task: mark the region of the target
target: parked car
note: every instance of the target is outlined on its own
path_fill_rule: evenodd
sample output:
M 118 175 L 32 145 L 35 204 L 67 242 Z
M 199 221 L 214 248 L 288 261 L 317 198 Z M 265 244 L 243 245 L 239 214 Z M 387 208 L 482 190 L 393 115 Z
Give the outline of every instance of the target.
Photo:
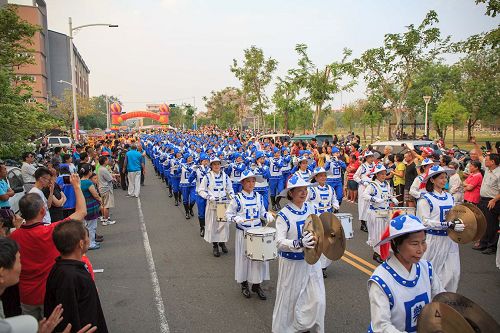
M 286 134 L 282 134 L 279 133 L 275 134 L 268 134 L 259 136 L 259 140 L 267 138 L 273 140 L 275 143 L 278 138 L 281 142 L 287 141 L 290 141 L 290 136 Z
M 374 150 L 382 154 L 385 146 L 391 146 L 393 154 L 403 153 L 405 149 L 404 144 L 410 149 L 415 149 L 417 153 L 421 154 L 421 147 L 430 147 L 434 150 L 436 155 L 441 155 L 442 153 L 434 141 L 414 140 L 395 140 L 393 141 L 378 141 L 371 144 Z
M 19 200 L 25 195 L 24 183 L 21 172 L 20 168 L 13 166 L 7 166 L 7 181 L 10 187 L 15 193 L 14 197 L 9 198 L 9 203 L 12 210 L 17 214 L 19 210 Z
M 47 139 L 48 148 L 63 147 L 70 148 L 72 144 L 73 143 L 71 138 L 70 137 L 62 136 L 48 136 Z
M 305 142 L 309 142 L 313 139 L 316 139 L 319 146 L 320 145 L 321 146 L 327 139 L 330 144 L 333 142 L 333 137 L 332 135 L 324 134 L 311 134 L 309 135 L 301 135 L 292 137 L 291 140 L 293 142 L 299 141 L 301 140 Z

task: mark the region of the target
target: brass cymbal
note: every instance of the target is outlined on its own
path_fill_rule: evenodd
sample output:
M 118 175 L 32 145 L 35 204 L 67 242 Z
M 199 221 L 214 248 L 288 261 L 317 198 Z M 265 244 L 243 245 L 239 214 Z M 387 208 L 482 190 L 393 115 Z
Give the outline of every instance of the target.
M 330 260 L 336 260 L 340 259 L 343 255 L 345 251 L 346 247 L 346 241 L 344 231 L 341 222 L 333 213 L 325 212 L 319 216 L 321 220 L 323 226 L 324 232 L 323 249 L 322 253 Z
M 319 259 L 321 255 L 323 247 L 323 243 L 324 233 L 323 226 L 319 217 L 314 214 L 310 214 L 306 219 L 303 229 L 303 235 L 307 231 L 311 232 L 316 239 L 316 243 L 314 248 L 304 248 L 304 253 L 306 262 L 311 265 L 315 264 Z
M 477 332 L 485 333 L 490 332 L 500 332 L 500 325 L 498 322 L 476 303 L 469 299 L 459 294 L 450 292 L 443 292 L 434 297 L 433 301 L 436 301 L 447 304 L 453 308 L 463 316 L 473 328 Z
M 425 305 L 418 318 L 417 323 L 417 332 L 422 333 L 474 333 L 474 331 L 465 318 L 453 308 L 446 304 L 438 302 L 432 302 L 426 305 Z
M 486 230 L 487 224 L 486 219 L 483 213 L 478 207 L 473 204 L 469 203 L 463 203 L 465 206 L 472 210 L 472 211 L 476 217 L 477 225 L 477 231 L 474 239 L 472 240 L 475 241 L 480 240 L 484 234 Z
M 472 210 L 463 204 L 460 204 L 453 207 L 448 213 L 446 217 L 446 221 L 452 221 L 457 218 L 461 220 L 465 225 L 465 230 L 462 232 L 457 232 L 453 230 L 449 229 L 448 231 L 448 235 L 451 239 L 457 243 L 462 244 L 466 244 L 471 242 L 475 239 L 477 231 L 477 226 L 476 217 Z

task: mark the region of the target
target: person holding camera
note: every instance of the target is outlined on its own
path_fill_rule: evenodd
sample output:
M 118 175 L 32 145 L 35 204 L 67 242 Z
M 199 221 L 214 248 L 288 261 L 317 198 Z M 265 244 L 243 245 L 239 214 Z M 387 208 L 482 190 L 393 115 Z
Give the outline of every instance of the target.
M 45 203 L 41 196 L 36 193 L 29 193 L 22 197 L 19 203 L 21 215 L 25 220 L 25 223 L 12 233 L 10 237 L 19 244 L 22 265 L 19 284 L 21 307 L 24 314 L 29 314 L 40 320 L 43 316 L 43 305 L 45 294 L 45 289 L 47 277 L 59 253 L 55 247 L 52 238 L 52 234 L 55 227 L 60 223 L 69 219 L 73 219 L 82 221 L 87 212 L 85 200 L 80 185 L 80 178 L 76 175 L 71 175 L 70 180 L 76 194 L 76 210 L 69 218 L 64 220 L 45 225 L 44 221 L 47 211 Z

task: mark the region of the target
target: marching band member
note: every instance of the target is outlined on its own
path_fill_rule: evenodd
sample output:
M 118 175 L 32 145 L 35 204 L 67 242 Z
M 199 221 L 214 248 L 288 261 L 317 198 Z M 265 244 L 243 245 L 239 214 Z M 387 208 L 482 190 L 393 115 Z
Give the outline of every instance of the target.
M 227 174 L 221 171 L 221 162 L 219 158 L 216 157 L 210 160 L 210 165 L 211 171 L 202 179 L 198 193 L 203 198 L 207 200 L 205 215 L 206 219 L 204 238 L 206 241 L 213 244 L 213 255 L 216 257 L 220 257 L 219 245 L 223 253 L 228 253 L 228 251 L 225 243 L 229 240 L 229 222 L 217 222 L 217 202 L 225 201 L 234 195 L 231 182 Z
M 454 200 L 452 195 L 443 190 L 447 182 L 447 174 L 452 172 L 437 165 L 431 167 L 422 181 L 425 185 L 427 191 L 417 203 L 417 216 L 421 219 L 424 224 L 430 228 L 427 232 L 428 243 L 428 248 L 426 253 L 423 258 L 432 262 L 436 274 L 442 282 L 444 289 L 449 292 L 456 292 L 457 290 L 460 277 L 460 261 L 458 244 L 448 237 L 447 229 L 451 228 L 458 232 L 462 232 L 466 227 L 459 219 L 452 221 L 446 221 L 446 216 L 449 211 L 454 205 Z
M 374 251 L 373 255 L 373 259 L 379 263 L 383 262 L 380 255 L 380 249 L 377 245 L 386 227 L 389 212 L 390 202 L 395 204 L 399 201 L 393 196 L 393 190 L 386 178 L 387 171 L 385 167 L 382 163 L 378 163 L 375 167 L 372 180 L 366 187 L 361 198 L 368 203 L 367 225 L 368 229 L 368 239 L 367 244 L 372 247 Z
M 365 162 L 358 168 L 353 176 L 353 180 L 359 184 L 358 189 L 358 198 L 362 198 L 362 195 L 366 187 L 371 180 L 371 173 L 374 167 L 374 161 L 375 157 L 371 151 L 366 151 L 363 156 Z M 366 232 L 368 231 L 366 223 L 368 209 L 367 204 L 364 200 L 358 200 L 358 214 L 361 225 L 360 230 Z
M 180 186 L 181 168 L 180 166 L 182 154 L 179 149 L 175 148 L 174 151 L 174 155 L 170 161 L 170 182 L 172 189 L 175 201 L 175 206 L 179 206 L 180 196 Z
M 282 147 L 282 155 L 283 165 L 281 169 L 283 175 L 281 188 L 284 189 L 287 181 L 291 173 L 292 165 L 292 157 L 290 154 L 290 149 L 287 147 Z M 277 204 L 279 209 L 281 209 L 279 202 L 281 198 L 278 195 L 277 200 Z
M 192 165 L 193 167 L 193 156 L 188 153 L 184 153 L 184 163 L 181 163 L 181 170 L 180 187 L 182 194 L 183 205 L 185 210 L 185 218 L 189 219 L 194 215 L 193 208 L 195 203 L 196 195 L 196 189 L 195 185 L 191 179 L 190 181 L 190 177 L 193 172 Z
M 324 169 L 328 172 L 327 183 L 334 188 L 339 204 L 340 205 L 342 201 L 343 195 L 342 170 L 346 170 L 346 163 L 338 158 L 340 152 L 337 147 L 332 147 L 333 159 L 326 162 Z
M 425 177 L 428 172 L 429 169 L 434 165 L 434 161 L 429 158 L 425 158 L 427 159 L 422 160 L 419 170 L 420 170 L 420 174 L 415 178 L 410 188 L 409 193 L 411 195 L 417 200 L 420 199 L 425 191 L 425 186 L 421 186 L 423 178 Z
M 297 162 L 297 166 L 293 168 L 291 172 L 295 175 L 301 177 L 304 181 L 308 181 L 311 175 L 314 168 L 313 164 L 309 165 L 308 163 L 309 163 L 307 151 L 301 151 L 301 156 L 298 157 Z
M 246 168 L 246 166 L 243 162 L 243 158 L 241 154 L 239 153 L 234 153 L 233 158 L 234 156 L 234 162 L 229 164 L 225 171 L 229 176 L 230 179 L 232 183 L 234 193 L 237 193 L 241 191 L 241 186 L 240 179 L 241 175 Z
M 425 227 L 417 217 L 412 215 L 399 215 L 392 219 L 381 240 L 377 245 L 382 248 L 382 257 L 387 260 L 377 267 L 368 281 L 368 290 L 370 303 L 371 323 L 368 333 L 389 332 L 393 333 L 402 332 L 416 332 L 418 317 L 424 306 L 433 300 L 434 296 L 444 291 L 441 285 L 439 277 L 434 271 L 434 264 L 422 258 L 427 250 Z M 389 252 L 389 243 L 394 255 L 387 259 Z
M 255 165 L 252 171 L 257 175 L 262 176 L 259 178 L 263 181 L 258 181 L 255 187 L 255 191 L 262 195 L 266 211 L 268 210 L 269 202 L 268 193 L 269 195 L 269 184 L 268 180 L 270 176 L 270 172 L 269 168 L 265 163 L 265 154 L 261 151 L 257 151 L 255 154 Z
M 262 226 L 261 218 L 265 220 L 269 223 L 274 220 L 273 216 L 265 210 L 262 196 L 254 190 L 256 182 L 261 177 L 255 175 L 251 170 L 247 170 L 242 173 L 240 180 L 242 187 L 242 191 L 236 194 L 232 200 L 226 212 L 226 216 L 227 220 L 236 224 L 235 245 L 235 278 L 237 282 L 241 284 L 242 294 L 247 298 L 251 298 L 249 283 L 253 284 L 251 290 L 256 293 L 262 301 L 268 299 L 260 285 L 263 281 L 270 279 L 268 261 L 254 261 L 247 258 L 245 254 L 245 244 L 244 235 L 246 230 Z
M 196 202 L 198 214 L 199 223 L 200 227 L 200 236 L 204 238 L 205 230 L 205 222 L 206 200 L 199 193 L 200 186 L 203 179 L 208 173 L 210 171 L 210 167 L 208 166 L 209 162 L 209 156 L 205 153 L 200 153 L 199 166 L 196 170 L 193 171 L 189 179 L 190 183 L 191 182 L 196 179 Z
M 276 237 L 279 254 L 279 267 L 277 284 L 276 299 L 273 313 L 272 332 L 324 332 L 324 321 L 326 302 L 325 290 L 321 270 L 321 262 L 317 262 L 313 265 L 309 265 L 304 259 L 304 248 L 314 248 L 316 240 L 314 236 L 308 232 L 301 234 L 306 218 L 311 214 L 316 214 L 317 210 L 311 203 L 307 203 L 308 188 L 312 185 L 297 175 L 293 175 L 287 182 L 287 188 L 281 192 L 279 196 L 286 196 L 290 201 L 278 214 L 276 221 L 277 232 Z
M 273 211 L 278 211 L 279 209 L 277 202 L 276 197 L 283 189 L 282 184 L 283 186 L 283 180 L 282 182 L 283 177 L 282 168 L 284 166 L 284 162 L 281 157 L 280 151 L 277 147 L 273 147 L 273 157 L 269 159 L 270 178 L 269 179 L 270 191 L 270 195 L 272 207 Z
M 319 186 L 310 187 L 308 193 L 308 201 L 316 206 L 319 214 L 326 212 L 333 212 L 338 210 L 340 206 L 334 188 L 327 183 L 327 173 L 325 169 L 321 167 L 318 167 L 314 169 L 310 179 L 311 183 L 317 182 Z M 322 268 L 323 278 L 327 278 L 326 268 L 333 262 L 322 254 L 320 258 Z
M 169 190 L 169 195 L 167 196 L 171 197 L 173 196 L 172 187 L 171 175 L 170 170 L 174 153 L 173 154 L 174 150 L 172 147 L 167 154 L 167 156 L 163 164 L 164 168 L 163 167 L 164 172 L 164 176 L 166 184 Z

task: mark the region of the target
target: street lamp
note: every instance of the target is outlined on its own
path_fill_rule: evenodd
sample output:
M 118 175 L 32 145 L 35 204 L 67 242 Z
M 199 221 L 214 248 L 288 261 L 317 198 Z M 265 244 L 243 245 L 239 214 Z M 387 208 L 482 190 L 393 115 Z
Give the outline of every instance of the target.
M 56 82 L 60 83 L 64 83 L 68 85 L 72 86 L 72 84 L 70 82 L 62 80 L 59 80 Z
M 77 128 L 78 121 L 76 95 L 76 91 L 75 58 L 74 60 L 75 55 L 73 51 L 73 31 L 75 31 L 82 28 L 94 26 L 106 26 L 112 28 L 118 27 L 118 25 L 112 24 L 88 24 L 75 27 L 72 26 L 72 19 L 73 18 L 69 17 L 69 40 L 70 38 L 69 47 L 71 67 L 70 69 L 71 73 L 72 99 L 73 105 L 74 126 L 75 134 L 75 140 L 78 141 L 79 139 L 79 134 Z
M 431 99 L 431 96 L 423 96 L 423 97 L 425 104 L 425 127 L 424 132 L 427 138 L 428 136 L 428 105 Z

